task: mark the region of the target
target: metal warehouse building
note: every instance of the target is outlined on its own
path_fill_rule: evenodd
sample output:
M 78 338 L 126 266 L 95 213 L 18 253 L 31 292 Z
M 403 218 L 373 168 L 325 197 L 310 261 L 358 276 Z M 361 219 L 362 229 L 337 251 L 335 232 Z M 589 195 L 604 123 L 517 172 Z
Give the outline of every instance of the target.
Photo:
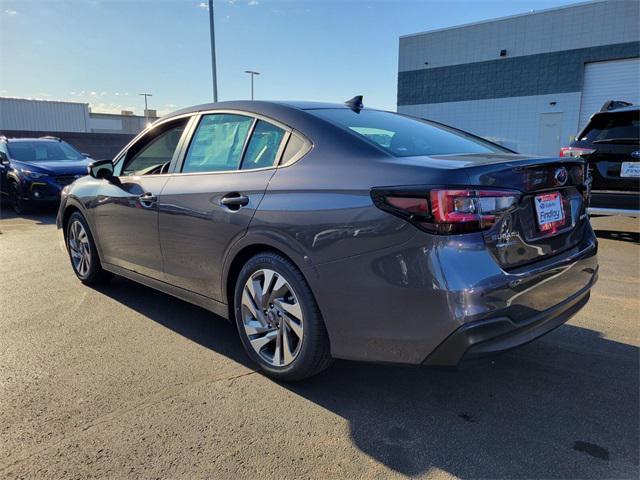
M 523 153 L 557 155 L 560 147 L 567 144 L 595 111 L 599 110 L 605 101 L 613 99 L 640 103 L 640 3 L 636 0 L 608 0 L 584 3 L 456 27 L 404 36 L 399 39 L 398 111 L 452 125 L 500 143 Z
M 135 115 L 131 112 L 123 111 L 119 114 L 96 113 L 91 111 L 87 103 L 37 100 L 0 97 L 0 134 L 9 137 L 36 137 L 51 135 L 58 137 L 74 145 L 83 152 L 91 154 L 93 158 L 110 158 L 115 154 L 151 121 L 157 118 L 155 110 L 147 110 L 148 119 Z

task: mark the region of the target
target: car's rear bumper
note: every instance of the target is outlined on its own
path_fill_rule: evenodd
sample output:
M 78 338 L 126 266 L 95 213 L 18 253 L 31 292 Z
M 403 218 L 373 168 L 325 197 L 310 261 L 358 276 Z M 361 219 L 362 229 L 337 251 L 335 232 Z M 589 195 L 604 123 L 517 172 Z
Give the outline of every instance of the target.
M 586 304 L 590 295 L 590 289 L 597 279 L 597 274 L 592 277 L 592 281 L 580 291 L 563 302 L 522 322 L 516 323 L 508 317 L 501 317 L 469 323 L 461 327 L 452 334 L 442 343 L 424 360 L 423 364 L 431 366 L 450 366 L 458 364 L 464 360 L 508 350 L 526 344 L 542 336 L 566 322 Z
M 427 239 L 421 233 L 404 245 L 317 266 L 318 278 L 309 278 L 330 337 L 332 353 L 336 358 L 381 362 L 440 365 L 455 365 L 466 356 L 512 348 L 528 342 L 565 322 L 586 303 L 590 289 L 598 279 L 597 240 L 589 227 L 582 241 L 569 250 L 530 265 L 507 271 L 500 268 L 486 247 L 481 235 L 443 236 Z

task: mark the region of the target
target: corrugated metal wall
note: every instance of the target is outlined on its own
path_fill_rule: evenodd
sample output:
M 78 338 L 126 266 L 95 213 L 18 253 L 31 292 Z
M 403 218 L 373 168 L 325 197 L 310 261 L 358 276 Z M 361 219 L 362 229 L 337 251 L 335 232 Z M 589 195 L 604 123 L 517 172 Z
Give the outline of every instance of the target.
M 89 132 L 89 111 L 88 104 L 64 102 L 38 101 L 22 99 L 0 98 L 0 129 L 7 130 L 20 130 L 66 132 Z

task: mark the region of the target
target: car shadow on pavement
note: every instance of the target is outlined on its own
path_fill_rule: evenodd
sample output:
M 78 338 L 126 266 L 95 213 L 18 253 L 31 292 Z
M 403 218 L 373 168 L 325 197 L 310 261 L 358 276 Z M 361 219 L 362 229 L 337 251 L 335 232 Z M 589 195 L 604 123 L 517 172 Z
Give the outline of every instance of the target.
M 0 207 L 0 220 L 13 220 L 20 219 L 40 225 L 48 225 L 55 224 L 56 221 L 57 207 L 43 208 L 33 210 L 23 214 L 17 214 L 7 205 L 3 203 Z
M 245 353 L 235 327 L 232 323 L 206 310 L 161 292 L 124 278 L 117 276 L 109 283 L 94 287 L 98 291 L 123 304 L 143 314 L 148 318 L 180 335 L 200 345 L 223 355 L 238 363 L 250 368 L 255 368 Z
M 640 232 L 630 232 L 611 230 L 594 229 L 595 234 L 598 238 L 603 239 L 615 240 L 633 243 L 640 244 Z
M 397 472 L 411 476 L 437 469 L 461 478 L 638 478 L 639 410 L 638 348 L 602 338 L 597 332 L 567 324 L 537 342 L 466 368 L 450 371 L 342 362 L 324 374 L 303 384 L 286 387 L 348 420 L 353 441 L 359 449 Z
M 572 325 L 566 325 L 527 346 L 461 369 L 447 370 L 338 361 L 327 371 L 305 382 L 280 386 L 348 420 L 352 442 L 365 454 L 398 473 L 412 476 L 440 470 L 457 477 L 492 478 L 637 478 L 639 443 L 639 351 L 637 347 L 603 338 L 598 332 Z M 118 278 L 110 285 L 99 287 L 100 291 L 181 335 L 250 368 L 254 367 L 247 358 L 232 324 L 204 310 L 125 279 Z

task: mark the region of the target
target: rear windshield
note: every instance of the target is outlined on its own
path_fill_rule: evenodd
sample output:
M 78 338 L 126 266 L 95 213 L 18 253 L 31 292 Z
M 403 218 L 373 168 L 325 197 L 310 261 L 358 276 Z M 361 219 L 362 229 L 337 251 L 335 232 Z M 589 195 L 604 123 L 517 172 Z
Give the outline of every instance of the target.
M 389 112 L 373 110 L 362 110 L 358 112 L 348 109 L 316 109 L 309 112 L 340 126 L 345 127 L 391 154 L 400 157 L 428 155 L 457 154 L 484 153 L 504 153 L 510 151 L 459 131 L 425 121 Z
M 620 112 L 594 116 L 580 138 L 581 141 L 588 141 L 592 142 L 602 140 L 636 140 L 640 139 L 640 111 L 630 111 L 628 112 Z
M 9 156 L 15 160 L 28 162 L 47 161 L 64 161 L 83 160 L 85 157 L 70 145 L 64 142 L 53 140 L 41 140 L 37 141 L 26 141 L 12 142 L 8 143 Z

